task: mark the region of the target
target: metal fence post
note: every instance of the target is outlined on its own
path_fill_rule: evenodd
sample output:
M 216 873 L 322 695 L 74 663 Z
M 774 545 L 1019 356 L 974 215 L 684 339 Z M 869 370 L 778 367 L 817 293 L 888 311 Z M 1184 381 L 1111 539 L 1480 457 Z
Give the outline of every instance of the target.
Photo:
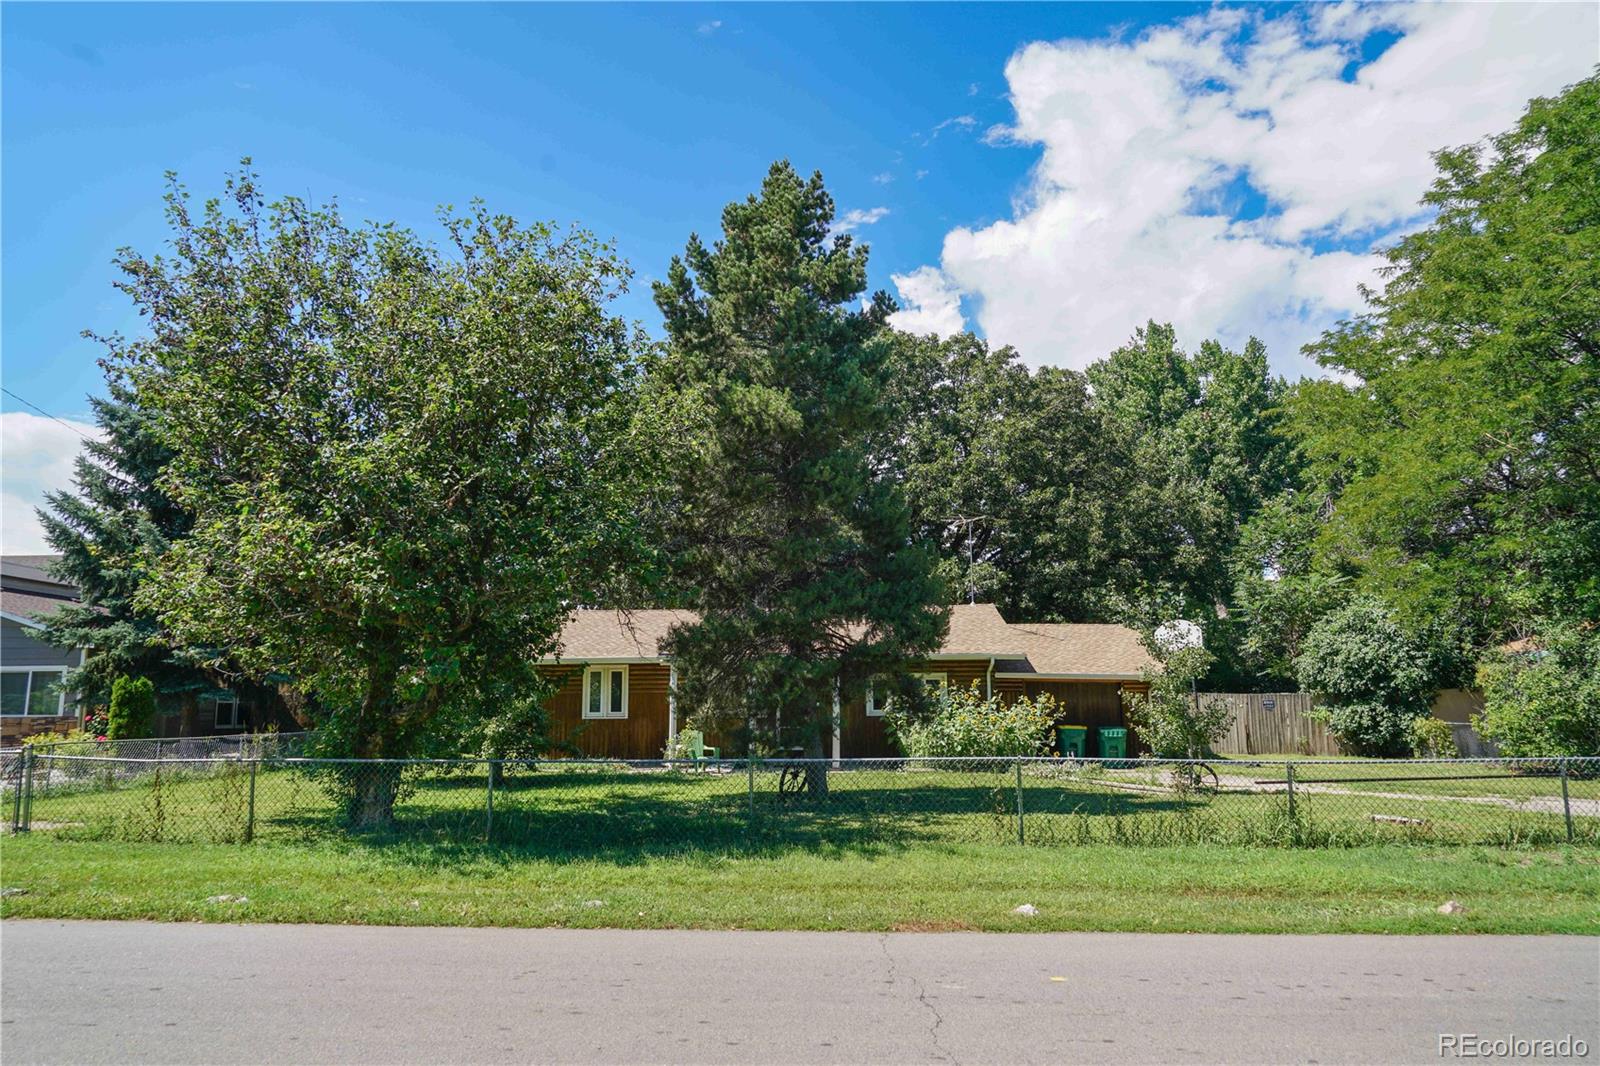
M 494 760 L 488 760 L 487 765 L 485 842 L 489 841 L 492 837 L 492 832 L 494 808 L 494 790 L 497 767 Z
M 1294 765 L 1291 760 L 1286 762 L 1287 801 L 1289 817 L 1292 823 L 1295 817 L 1296 808 L 1295 803 L 1295 787 Z
M 253 829 L 254 823 L 257 775 L 259 766 L 259 758 L 249 761 L 249 781 L 248 788 L 247 821 L 244 837 L 244 842 L 249 843 L 253 840 Z
M 1570 843 L 1574 841 L 1574 830 L 1568 784 L 1568 760 L 1565 756 L 1560 759 L 1560 774 L 1562 797 L 1567 841 Z
M 755 770 L 754 759 L 747 756 L 747 785 L 748 807 L 748 824 L 747 829 L 753 830 L 755 819 Z
M 1018 845 L 1025 845 L 1025 830 L 1023 790 L 1022 761 L 1019 757 L 1015 764 L 1016 792 L 1016 799 L 1018 830 Z
M 29 746 L 24 746 L 17 758 L 15 771 L 16 777 L 13 792 L 12 830 L 13 834 L 21 831 L 22 817 L 22 793 L 27 761 L 31 753 Z
M 23 832 L 31 831 L 31 807 L 33 786 L 35 755 L 31 750 L 25 750 L 21 796 L 21 819 L 18 829 Z

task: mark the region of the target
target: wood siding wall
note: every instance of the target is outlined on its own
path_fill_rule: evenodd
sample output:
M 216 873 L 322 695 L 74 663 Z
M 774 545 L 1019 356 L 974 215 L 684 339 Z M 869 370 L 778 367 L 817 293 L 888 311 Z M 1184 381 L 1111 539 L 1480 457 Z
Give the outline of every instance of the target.
M 564 754 L 562 745 L 570 745 L 590 757 L 641 759 L 660 759 L 667 743 L 669 670 L 665 664 L 634 664 L 629 666 L 629 718 L 622 720 L 585 720 L 581 715 L 582 675 L 576 667 L 550 667 L 546 672 L 561 679 L 563 685 L 548 703 L 553 754 Z M 1060 724 L 1126 727 L 1121 693 L 1124 688 L 1141 688 L 1136 683 L 993 679 L 993 691 L 1006 701 L 1025 695 L 1034 698 L 1047 693 L 1057 701 Z M 883 717 L 866 715 L 864 696 L 860 696 L 841 705 L 840 752 L 842 758 L 884 758 L 902 754 L 886 729 Z M 984 692 L 990 665 L 987 659 L 932 661 L 912 667 L 915 673 L 943 673 L 949 686 L 967 688 L 975 684 L 980 694 Z M 742 739 L 708 735 L 706 743 L 722 746 L 726 755 L 742 755 Z M 824 753 L 832 754 L 831 742 L 824 742 Z M 1130 735 L 1130 755 L 1137 741 Z
M 1099 755 L 1097 732 L 1102 727 L 1127 727 L 1122 696 L 1123 689 L 1143 689 L 1142 685 L 1109 681 L 1028 680 L 1013 678 L 996 678 L 995 688 L 1005 703 L 1020 697 L 1036 699 L 1043 695 L 1050 695 L 1057 705 L 1057 724 L 1090 726 L 1089 755 Z M 1137 738 L 1130 732 L 1128 739 L 1128 755 L 1136 754 Z
M 585 755 L 600 758 L 638 759 L 661 759 L 667 744 L 670 670 L 665 664 L 629 664 L 628 718 L 624 719 L 583 719 L 582 714 L 582 673 L 575 667 L 551 668 L 545 672 L 562 679 L 562 687 L 547 704 L 553 753 L 563 753 L 560 745 L 573 745 Z

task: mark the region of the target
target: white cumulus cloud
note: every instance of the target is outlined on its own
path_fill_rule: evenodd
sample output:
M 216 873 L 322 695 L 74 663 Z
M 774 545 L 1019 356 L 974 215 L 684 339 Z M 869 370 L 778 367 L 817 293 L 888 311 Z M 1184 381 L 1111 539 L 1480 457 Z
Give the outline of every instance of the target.
M 946 235 L 939 264 L 894 277 L 909 320 L 945 331 L 965 294 L 990 340 L 1016 345 L 1030 363 L 1083 366 L 1120 345 L 1145 319 L 1171 320 L 1190 345 L 1212 335 L 1233 344 L 1254 333 L 1268 343 L 1278 370 L 1294 373 L 1315 369 L 1298 355 L 1298 347 L 1358 307 L 1357 283 L 1373 280 L 1374 247 L 1424 220 L 1416 203 L 1433 178 L 1430 151 L 1482 138 L 1512 125 L 1530 97 L 1555 93 L 1591 72 L 1600 38 L 1600 9 L 1588 4 L 1356 5 L 1345 3 L 1267 14 L 1260 10 L 1219 7 L 1127 40 L 1037 42 L 1019 49 L 1005 67 L 1014 121 L 985 133 L 988 143 L 1029 146 L 1042 153 L 1009 218 L 980 228 L 959 227 Z M 1377 30 L 1399 35 L 1380 56 L 1354 69 L 1363 40 Z
M 865 226 L 875 224 L 891 213 L 889 208 L 883 206 L 866 209 L 850 209 L 832 225 L 831 232 L 836 235 L 848 233 Z
M 84 435 L 99 438 L 100 430 L 92 424 L 63 420 L 67 424 L 26 412 L 0 412 L 0 550 L 5 553 L 36 554 L 50 551 L 34 509 L 43 506 L 46 493 L 73 487 L 74 460 L 84 444 Z
M 907 274 L 892 274 L 891 279 L 899 293 L 901 309 L 891 316 L 891 324 L 897 328 L 915 334 L 933 334 L 947 336 L 961 331 L 965 327 L 960 305 L 960 293 L 938 269 L 926 265 Z

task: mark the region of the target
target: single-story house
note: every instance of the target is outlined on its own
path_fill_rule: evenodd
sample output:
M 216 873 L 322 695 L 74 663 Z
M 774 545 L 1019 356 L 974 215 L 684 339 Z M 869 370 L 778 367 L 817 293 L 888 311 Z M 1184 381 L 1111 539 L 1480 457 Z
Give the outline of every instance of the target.
M 1124 626 L 1100 624 L 1015 624 L 1006 622 L 992 604 L 965 604 L 952 607 L 948 633 L 940 652 L 912 666 L 912 673 L 930 685 L 967 687 L 974 684 L 986 695 L 998 694 L 1003 701 L 1049 694 L 1057 701 L 1060 725 L 1125 726 L 1122 691 L 1144 690 L 1143 671 L 1154 664 L 1135 631 Z M 672 625 L 695 621 L 693 612 L 659 609 L 630 611 L 586 609 L 577 611 L 561 633 L 557 654 L 541 662 L 541 668 L 563 682 L 549 703 L 551 739 L 594 757 L 658 759 L 674 743 L 681 724 L 675 701 L 676 668 L 660 649 Z M 837 706 L 831 752 L 833 758 L 885 757 L 899 754 L 885 728 L 882 707 L 870 692 Z
M 0 745 L 9 746 L 37 732 L 67 732 L 76 725 L 79 712 L 74 699 L 61 683 L 68 671 L 83 664 L 87 649 L 57 647 L 42 639 L 46 619 L 62 606 L 78 602 L 77 588 L 54 577 L 50 570 L 57 557 L 49 555 L 0 555 Z

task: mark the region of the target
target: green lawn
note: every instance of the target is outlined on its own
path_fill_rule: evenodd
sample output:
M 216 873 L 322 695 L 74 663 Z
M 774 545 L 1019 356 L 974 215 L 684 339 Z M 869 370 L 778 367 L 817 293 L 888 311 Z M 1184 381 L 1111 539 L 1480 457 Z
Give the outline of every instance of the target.
M 1301 789 L 1292 815 L 1283 792 L 1174 793 L 1166 769 L 1075 770 L 1064 764 L 1029 764 L 1018 781 L 1014 767 L 978 770 L 878 767 L 831 773 L 825 799 L 780 794 L 777 771 L 701 773 L 579 764 L 543 764 L 537 771 L 512 771 L 496 784 L 492 820 L 487 809 L 488 782 L 482 768 L 407 774 L 392 837 L 438 844 L 496 843 L 565 858 L 617 853 L 728 852 L 759 843 L 842 848 L 955 844 L 1072 846 L 1107 843 L 1149 846 L 1192 844 L 1351 846 L 1397 842 L 1545 846 L 1566 843 L 1567 827 L 1549 777 L 1500 785 L 1540 790 L 1544 805 L 1525 810 L 1450 800 L 1447 781 L 1366 785 L 1335 792 Z M 227 843 L 252 835 L 257 842 L 305 842 L 342 838 L 338 777 L 266 763 L 254 779 L 237 763 L 173 765 L 112 786 L 97 775 L 106 764 L 61 764 L 87 776 L 40 772 L 32 797 L 35 833 L 77 840 Z M 1600 843 L 1600 817 L 1574 818 L 1576 841 Z M 1229 763 L 1233 774 L 1270 780 L 1274 769 Z M 1334 776 L 1346 769 L 1307 767 L 1299 778 Z M 1574 798 L 1594 793 L 1594 781 L 1573 782 Z M 1390 790 L 1427 799 L 1375 795 Z
M 1216 765 L 1219 772 L 1261 781 L 1284 781 L 1286 776 L 1285 760 L 1294 759 L 1297 781 L 1362 791 L 1462 797 L 1489 797 L 1522 801 L 1537 797 L 1560 801 L 1561 784 L 1554 760 L 1539 769 L 1543 772 L 1530 772 L 1529 768 L 1493 763 L 1411 763 L 1404 761 L 1374 762 L 1322 757 L 1316 763 L 1290 756 L 1227 756 L 1223 757 L 1230 765 L 1225 768 L 1220 761 Z M 1600 800 L 1600 778 L 1592 775 L 1569 775 L 1568 794 L 1573 799 Z M 1258 765 L 1251 765 L 1255 759 L 1269 760 Z
M 1106 845 L 1055 848 L 928 844 L 858 848 L 768 847 L 741 853 L 618 854 L 562 858 L 494 848 L 360 841 L 234 845 L 70 841 L 36 833 L 0 841 L 0 882 L 27 891 L 0 899 L 3 917 L 456 925 L 830 929 L 1124 930 L 1217 932 L 1556 933 L 1600 934 L 1600 856 L 1591 847 L 1515 850 L 1468 847 L 1378 846 L 1327 850 L 1214 846 L 1132 848 Z M 1435 909 L 1448 898 L 1462 902 L 1465 913 L 1441 916 Z M 1032 920 L 1009 912 L 1025 901 L 1040 908 Z M 207 903 L 219 893 L 247 897 L 248 903 Z

